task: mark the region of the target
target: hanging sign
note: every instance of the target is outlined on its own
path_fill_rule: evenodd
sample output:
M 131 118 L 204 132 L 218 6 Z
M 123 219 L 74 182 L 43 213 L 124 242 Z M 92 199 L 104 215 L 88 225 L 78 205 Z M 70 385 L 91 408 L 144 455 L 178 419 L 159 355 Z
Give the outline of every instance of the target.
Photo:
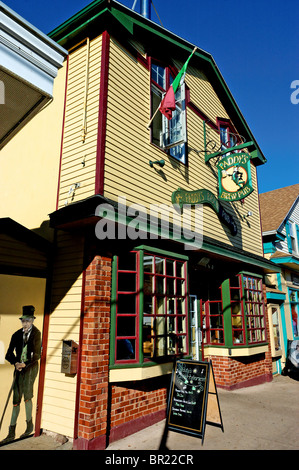
M 210 424 L 219 427 L 224 431 L 215 381 L 211 362 L 204 362 L 189 360 L 177 360 L 174 367 L 171 381 L 167 412 L 166 427 L 164 434 L 164 441 L 166 437 L 167 430 L 188 434 L 202 439 L 203 443 L 206 424 Z
M 223 157 L 216 165 L 218 170 L 219 194 L 219 199 L 226 201 L 237 201 L 243 199 L 249 195 L 253 190 L 251 178 L 250 159 L 250 154 L 242 152 L 243 153 L 232 153 Z
M 178 204 L 181 209 L 184 204 L 194 205 L 192 204 L 206 204 L 210 206 L 215 212 L 218 216 L 221 222 L 225 224 L 230 230 L 233 236 L 237 234 L 237 225 L 233 218 L 224 208 L 219 202 L 216 196 L 212 192 L 207 189 L 200 189 L 192 191 L 187 191 L 182 188 L 178 188 L 177 190 L 172 193 L 171 199 L 173 204 Z

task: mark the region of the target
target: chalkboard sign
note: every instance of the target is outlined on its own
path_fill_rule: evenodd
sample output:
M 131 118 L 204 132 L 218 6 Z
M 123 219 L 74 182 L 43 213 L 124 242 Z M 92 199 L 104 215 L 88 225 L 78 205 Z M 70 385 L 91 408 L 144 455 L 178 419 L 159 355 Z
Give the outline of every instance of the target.
M 169 395 L 166 427 L 170 430 L 183 433 L 188 434 L 204 439 L 205 427 L 206 423 L 221 427 L 223 432 L 223 425 L 220 410 L 218 397 L 211 362 L 202 362 L 190 360 L 177 360 L 174 366 Z

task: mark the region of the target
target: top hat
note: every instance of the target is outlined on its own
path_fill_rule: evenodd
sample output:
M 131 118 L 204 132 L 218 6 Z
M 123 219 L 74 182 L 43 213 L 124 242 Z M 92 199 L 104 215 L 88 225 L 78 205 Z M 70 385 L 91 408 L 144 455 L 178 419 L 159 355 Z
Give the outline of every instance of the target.
M 20 320 L 30 318 L 36 319 L 35 315 L 34 317 L 35 307 L 31 305 L 27 305 L 22 307 L 23 313 L 21 317 L 20 316 Z

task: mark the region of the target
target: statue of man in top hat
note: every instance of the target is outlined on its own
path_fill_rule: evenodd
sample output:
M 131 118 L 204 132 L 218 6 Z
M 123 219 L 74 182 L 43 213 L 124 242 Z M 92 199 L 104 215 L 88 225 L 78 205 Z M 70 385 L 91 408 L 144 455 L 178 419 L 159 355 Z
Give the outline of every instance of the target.
M 3 444 L 13 441 L 15 437 L 16 425 L 20 410 L 20 405 L 22 397 L 24 397 L 27 427 L 25 431 L 20 437 L 27 437 L 33 432 L 32 410 L 33 386 L 38 373 L 38 361 L 41 355 L 41 333 L 33 323 L 36 317 L 34 316 L 35 308 L 31 305 L 23 306 L 23 312 L 20 318 L 22 324 L 22 328 L 16 331 L 12 336 L 5 358 L 9 363 L 15 366 L 13 392 L 13 408 L 8 436 L 0 443 Z

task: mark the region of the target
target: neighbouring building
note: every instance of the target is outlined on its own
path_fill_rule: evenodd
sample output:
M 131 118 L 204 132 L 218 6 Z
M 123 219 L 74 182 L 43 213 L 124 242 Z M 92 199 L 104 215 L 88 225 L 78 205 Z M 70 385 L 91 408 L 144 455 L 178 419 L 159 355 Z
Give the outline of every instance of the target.
M 266 276 L 266 292 L 268 313 L 270 329 L 271 345 L 273 368 L 273 373 L 281 373 L 285 365 L 288 352 L 288 341 L 299 340 L 298 323 L 299 301 L 299 184 L 289 186 L 260 194 L 260 201 L 262 228 L 265 256 L 281 268 L 281 272 Z
M 10 289 L 11 278 L 21 281 L 30 275 L 46 279 L 44 289 L 36 289 L 28 303 L 33 304 L 41 292 L 44 296 L 43 344 L 37 401 L 36 434 L 42 429 L 73 437 L 75 449 L 104 449 L 108 443 L 162 419 L 165 415 L 169 381 L 175 357 L 189 357 L 212 361 L 217 385 L 229 390 L 272 380 L 272 363 L 264 277 L 280 271 L 280 267 L 264 257 L 256 169 L 266 160 L 211 55 L 138 13 L 113 0 L 96 0 L 51 32 L 50 37 L 69 53 L 54 83 L 54 101 L 2 150 L 0 160 L 2 190 L 7 197 L 0 202 L 0 213 L 7 227 L 18 224 L 28 233 L 41 236 L 44 243 L 33 244 L 28 266 L 21 269 L 24 258 L 20 252 L 10 250 L 8 263 L 14 269 L 2 271 L 8 292 L 7 307 L 18 300 L 18 288 Z M 177 83 L 176 78 L 189 58 L 186 75 L 175 91 L 175 105 L 163 114 L 157 110 L 167 91 Z M 43 257 L 43 275 L 39 275 L 39 256 Z

